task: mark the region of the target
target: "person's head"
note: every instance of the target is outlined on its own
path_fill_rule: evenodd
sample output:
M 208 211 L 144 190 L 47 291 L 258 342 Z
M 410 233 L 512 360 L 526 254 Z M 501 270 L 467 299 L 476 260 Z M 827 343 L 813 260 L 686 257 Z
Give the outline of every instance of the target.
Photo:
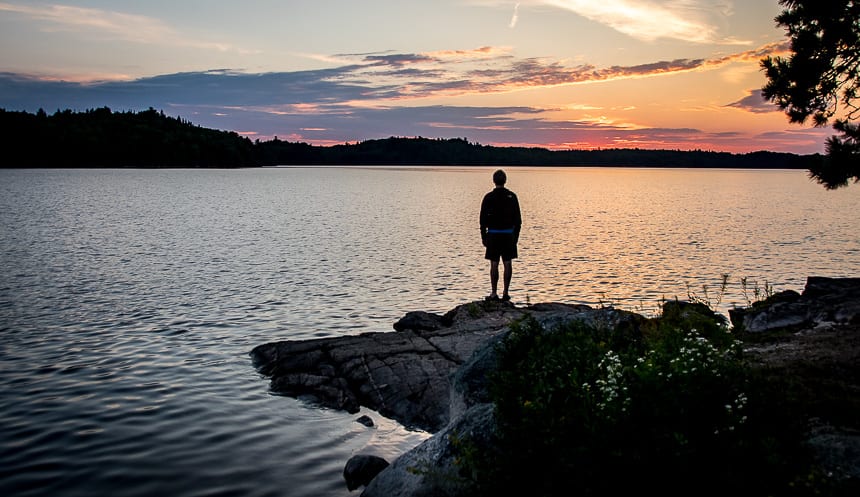
M 505 185 L 506 181 L 506 174 L 503 170 L 499 169 L 493 174 L 493 181 L 496 186 L 501 186 Z

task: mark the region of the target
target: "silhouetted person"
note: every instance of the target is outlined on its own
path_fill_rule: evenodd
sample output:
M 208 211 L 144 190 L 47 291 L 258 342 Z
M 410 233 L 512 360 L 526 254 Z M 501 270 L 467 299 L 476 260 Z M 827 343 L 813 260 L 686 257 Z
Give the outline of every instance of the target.
M 480 217 L 480 224 L 482 243 L 486 247 L 485 258 L 490 261 L 490 269 L 491 293 L 486 299 L 491 300 L 498 300 L 499 260 L 501 259 L 504 265 L 504 275 L 502 300 L 506 301 L 510 300 L 509 289 L 512 273 L 512 259 L 518 258 L 517 245 L 522 222 L 520 209 L 517 197 L 513 192 L 505 188 L 506 174 L 503 170 L 498 170 L 492 175 L 495 188 L 484 196 L 481 206 Z

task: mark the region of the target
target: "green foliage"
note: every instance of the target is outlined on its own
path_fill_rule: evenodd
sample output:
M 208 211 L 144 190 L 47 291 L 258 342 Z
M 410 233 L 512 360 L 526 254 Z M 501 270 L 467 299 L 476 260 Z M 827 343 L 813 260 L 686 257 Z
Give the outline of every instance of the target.
M 802 418 L 777 384 L 760 380 L 744 364 L 740 344 L 730 338 L 724 322 L 702 304 L 668 306 L 664 315 L 639 328 L 629 326 L 621 329 L 593 328 L 575 322 L 548 332 L 532 319 L 518 324 L 500 345 L 498 370 L 491 379 L 499 433 L 498 446 L 464 452 L 462 463 L 466 474 L 481 475 L 476 484 L 483 495 L 615 495 L 629 489 L 662 495 L 791 495 L 797 481 L 813 473 L 801 445 Z
M 827 143 L 827 158 L 810 167 L 811 176 L 829 189 L 846 185 L 851 178 L 860 182 L 860 133 L 856 122 L 860 112 L 855 102 L 860 90 L 860 4 L 855 0 L 779 0 L 785 8 L 776 19 L 777 24 L 785 28 L 792 44 L 790 58 L 768 57 L 761 61 L 768 80 L 762 91 L 763 96 L 772 101 L 785 111 L 791 122 L 802 123 L 811 118 L 814 125 L 823 126 L 835 117 L 834 129 L 842 133 L 842 137 L 831 137 Z
M 484 312 L 480 305 L 475 302 L 471 302 L 467 305 L 466 310 L 469 316 L 473 318 L 477 318 Z
M 675 300 L 664 302 L 662 317 L 651 321 L 652 331 L 649 335 L 651 345 L 674 335 L 676 330 L 682 330 L 699 335 L 721 348 L 726 348 L 734 345 L 734 336 L 728 331 L 728 324 L 724 316 L 714 311 L 707 305 L 701 302 L 683 302 Z

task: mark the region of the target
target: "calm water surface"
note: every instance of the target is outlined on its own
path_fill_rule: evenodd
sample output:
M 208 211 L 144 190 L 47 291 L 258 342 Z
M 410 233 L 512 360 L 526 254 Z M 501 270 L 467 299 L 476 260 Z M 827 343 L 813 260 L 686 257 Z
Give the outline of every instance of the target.
M 378 426 L 366 429 L 351 415 L 268 394 L 266 381 L 254 372 L 247 353 L 259 343 L 391 330 L 391 324 L 409 310 L 444 311 L 489 293 L 477 223 L 479 200 L 491 187 L 491 168 L 285 168 L 254 170 L 0 170 L 0 495 L 31 496 L 150 495 L 347 496 L 341 474 L 345 461 L 354 453 L 374 453 L 390 459 L 426 438 L 368 411 Z M 651 314 L 663 298 L 707 297 L 721 310 L 748 302 L 754 285 L 801 290 L 807 276 L 859 276 L 860 268 L 860 198 L 856 187 L 830 192 L 808 181 L 803 171 L 510 168 L 508 186 L 519 195 L 525 221 L 511 294 L 518 303 L 549 301 L 612 305 Z M 725 295 L 717 302 L 720 277 L 730 275 Z M 749 289 L 745 295 L 739 279 L 747 278 Z

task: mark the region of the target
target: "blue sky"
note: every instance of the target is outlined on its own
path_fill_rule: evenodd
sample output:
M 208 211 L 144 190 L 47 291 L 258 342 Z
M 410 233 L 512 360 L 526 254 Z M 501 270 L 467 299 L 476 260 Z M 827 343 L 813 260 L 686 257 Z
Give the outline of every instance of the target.
M 819 153 L 830 130 L 789 124 L 781 112 L 758 96 L 765 79 L 758 65 L 762 56 L 786 53 L 785 33 L 772 21 L 780 8 L 776 0 L 539 0 L 515 2 L 488 0 L 394 1 L 121 1 L 0 2 L 0 106 L 9 110 L 83 109 L 107 106 L 115 110 L 159 109 L 203 126 L 235 131 L 256 140 L 273 138 L 327 145 L 393 136 L 462 137 L 485 144 L 540 146 L 554 149 L 624 147 L 745 151 L 766 150 Z

